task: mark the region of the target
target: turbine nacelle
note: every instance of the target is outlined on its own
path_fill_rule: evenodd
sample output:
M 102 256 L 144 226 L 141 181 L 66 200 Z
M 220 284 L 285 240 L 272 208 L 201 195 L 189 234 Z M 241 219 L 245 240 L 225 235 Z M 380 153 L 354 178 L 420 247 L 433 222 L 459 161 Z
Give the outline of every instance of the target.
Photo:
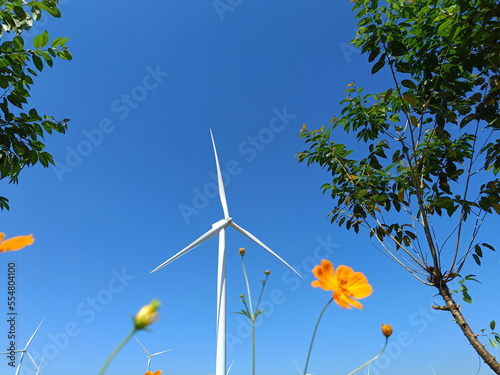
M 220 232 L 220 230 L 227 227 L 227 226 L 231 224 L 232 220 L 232 218 L 228 217 L 229 218 L 222 219 L 212 225 L 212 229 L 218 228 Z

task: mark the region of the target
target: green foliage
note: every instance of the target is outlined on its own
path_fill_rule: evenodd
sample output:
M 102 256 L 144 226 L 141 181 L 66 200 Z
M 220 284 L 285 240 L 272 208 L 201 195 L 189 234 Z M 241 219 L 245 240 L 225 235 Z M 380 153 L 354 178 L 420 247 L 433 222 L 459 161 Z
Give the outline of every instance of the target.
M 27 48 L 22 37 L 22 32 L 31 28 L 34 22 L 40 20 L 42 10 L 55 17 L 60 17 L 60 13 L 57 7 L 57 1 L 49 0 L 25 2 L 18 0 L 0 0 L 0 72 L 0 90 L 4 90 L 0 98 L 0 179 L 9 178 L 9 182 L 16 183 L 22 168 L 31 166 L 39 162 L 44 167 L 54 163 L 52 156 L 44 150 L 45 144 L 41 141 L 46 133 L 51 134 L 53 132 L 66 133 L 68 119 L 58 120 L 48 115 L 40 115 L 35 108 L 26 109 L 30 95 L 29 91 L 38 72 L 42 71 L 45 65 L 53 67 L 53 59 L 58 58 L 71 61 L 72 57 L 66 46 L 67 38 L 58 37 L 49 44 L 49 35 L 47 30 L 33 39 L 33 49 Z M 0 209 L 9 209 L 8 200 L 0 196 Z
M 489 325 L 491 332 L 487 334 L 485 334 L 486 329 L 481 329 L 482 336 L 484 336 L 489 337 L 489 341 L 492 347 L 496 349 L 500 344 L 500 334 L 494 331 L 496 325 L 495 320 L 492 320 Z
M 362 88 L 350 83 L 345 91 L 346 97 L 341 103 L 341 116 L 332 118 L 328 127 L 310 131 L 305 125 L 299 135 L 311 148 L 298 154 L 298 161 L 318 164 L 331 174 L 332 181 L 322 186 L 323 192 L 331 194 L 335 203 L 330 215 L 332 222 L 357 232 L 362 225 L 382 244 L 392 257 L 427 285 L 436 285 L 437 280 L 449 281 L 458 273 L 472 250 L 474 239 L 485 216 L 489 214 L 500 214 L 500 142 L 497 134 L 500 127 L 500 6 L 496 0 L 416 0 L 412 1 L 388 0 L 380 8 L 377 0 L 356 0 L 354 6 L 359 20 L 357 36 L 352 42 L 373 63 L 372 74 L 385 70 L 394 80 L 378 94 L 364 94 Z M 439 244 L 431 220 L 442 215 L 458 219 L 450 230 L 451 234 Z M 358 145 L 353 149 L 335 141 L 334 131 L 339 128 L 354 134 Z M 443 270 L 441 255 L 452 234 L 456 235 L 456 242 L 447 253 L 453 255 L 447 263 L 448 271 Z M 472 241 L 462 244 L 463 224 L 470 219 L 474 220 L 471 231 Z M 481 246 L 477 245 L 472 256 L 480 264 Z M 426 256 L 423 246 L 426 242 L 431 256 Z M 421 274 L 428 274 L 427 280 L 422 279 Z M 405 219 L 396 213 L 406 213 Z

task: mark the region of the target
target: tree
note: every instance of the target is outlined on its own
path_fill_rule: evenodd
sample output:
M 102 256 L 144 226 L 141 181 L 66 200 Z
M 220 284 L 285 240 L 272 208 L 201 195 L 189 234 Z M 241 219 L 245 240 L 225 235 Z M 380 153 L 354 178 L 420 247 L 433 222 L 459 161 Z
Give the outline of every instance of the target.
M 39 162 L 45 167 L 54 163 L 52 156 L 47 152 L 43 150 L 45 146 L 41 141 L 46 133 L 50 134 L 54 131 L 63 134 L 67 128 L 66 123 L 69 119 L 58 120 L 48 115 L 39 115 L 35 108 L 25 109 L 33 79 L 46 65 L 53 67 L 53 59 L 58 57 L 67 60 L 71 60 L 72 56 L 65 45 L 68 38 L 59 37 L 53 40 L 49 46 L 49 36 L 47 31 L 35 37 L 32 42 L 33 48 L 27 49 L 21 34 L 32 27 L 34 21 L 40 20 L 43 11 L 54 17 L 61 17 L 60 12 L 57 7 L 57 0 L 28 1 L 20 0 L 0 0 L 0 38 L 2 42 L 0 46 L 0 88 L 3 92 L 0 97 L 0 179 L 9 178 L 9 183 L 17 183 L 19 174 L 24 167 L 33 165 Z M 9 208 L 8 201 L 5 197 L 0 196 L 0 209 Z
M 458 300 L 448 286 L 453 279 L 458 278 L 470 255 L 480 266 L 484 248 L 494 250 L 493 246 L 479 241 L 478 232 L 485 219 L 500 213 L 500 182 L 497 175 L 500 170 L 500 141 L 497 136 L 500 125 L 500 5 L 497 0 L 388 0 L 380 8 L 377 0 L 352 0 L 359 20 L 357 34 L 352 43 L 368 56 L 373 75 L 383 69 L 391 78 L 384 91 L 376 94 L 362 94 L 362 88 L 350 83 L 346 91 L 347 98 L 341 102 L 341 117 L 333 117 L 329 126 L 310 131 L 305 125 L 300 135 L 311 148 L 298 154 L 298 161 L 318 164 L 331 174 L 333 181 L 322 186 L 324 193 L 330 193 L 334 201 L 334 207 L 330 214 L 332 222 L 357 232 L 365 227 L 369 234 L 389 256 L 424 284 L 436 288 L 444 302 L 444 306 L 432 306 L 438 310 L 449 311 L 475 350 L 496 374 L 500 374 L 500 365 L 479 340 L 462 314 Z M 334 140 L 333 133 L 338 130 L 354 134 L 358 144 L 353 150 Z M 475 279 L 470 275 L 462 278 L 460 295 L 466 303 L 471 301 L 463 281 Z M 500 342 L 499 335 L 493 332 L 489 340 L 494 347 Z M 492 332 L 495 327 L 494 321 L 490 325 Z

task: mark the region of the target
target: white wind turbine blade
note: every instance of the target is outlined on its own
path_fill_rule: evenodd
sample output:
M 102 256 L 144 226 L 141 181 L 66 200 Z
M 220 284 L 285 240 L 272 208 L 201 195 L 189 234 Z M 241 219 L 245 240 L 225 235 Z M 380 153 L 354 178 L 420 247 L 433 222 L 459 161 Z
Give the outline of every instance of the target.
M 41 373 L 40 368 L 42 367 L 43 359 L 44 361 L 44 357 L 43 355 L 39 366 L 39 367 L 38 367 L 36 375 L 40 374 L 41 375 Z
M 234 358 L 229 368 L 226 373 L 226 375 L 228 375 L 234 363 L 235 359 Z M 208 374 L 211 375 L 216 375 L 214 374 Z
M 28 341 L 25 348 L 21 351 L 21 355 L 19 360 L 15 375 L 19 375 L 22 363 L 23 357 L 24 359 L 24 354 L 26 353 L 29 346 L 31 342 L 35 336 L 43 322 L 45 318 L 43 318 L 41 322 L 33 334 Z
M 168 350 L 156 353 L 148 356 L 148 364 L 147 371 L 150 371 L 150 364 L 152 357 L 156 356 L 157 355 L 162 354 L 166 352 L 168 352 L 174 349 L 169 349 L 171 350 Z
M 171 349 L 163 351 L 156 353 L 152 354 L 151 357 L 155 357 L 154 356 L 162 354 L 173 350 L 174 349 Z
M 138 339 L 134 336 L 134 337 L 144 350 L 146 353 L 148 357 L 147 368 L 147 372 L 149 372 L 150 368 L 151 357 L 152 357 L 147 350 Z
M 40 365 L 37 366 L 36 363 L 33 358 L 29 353 L 30 352 L 26 352 L 27 355 L 31 361 L 36 370 L 37 370 L 36 375 L 40 374 L 41 375 L 41 373 L 40 369 L 42 365 L 44 357 L 42 355 L 42 361 L 41 359 Z
M 151 371 L 150 370 L 150 365 L 152 357 L 156 356 L 157 355 L 162 354 L 166 352 L 171 351 L 172 349 L 160 352 L 154 354 L 150 354 L 141 342 L 134 336 L 134 337 L 146 353 L 148 357 L 147 368 L 147 372 Z
M 282 262 L 287 266 L 299 276 L 302 278 L 302 277 L 298 272 L 279 256 L 263 243 L 253 235 L 244 229 L 242 228 L 232 221 L 228 224 L 230 225 L 244 235 L 252 240 L 270 253 Z
M 36 334 L 37 333 L 45 318 L 43 318 L 41 322 L 31 337 L 28 341 L 28 343 L 26 345 L 25 349 L 26 351 L 28 347 Z
M 212 228 L 188 246 L 150 272 L 153 273 L 167 265 L 177 259 L 183 255 L 201 244 L 217 235 L 222 229 L 228 225 L 227 221 L 223 219 L 213 224 Z
M 15 353 L 22 352 L 24 351 L 24 349 L 20 349 L 18 350 L 14 350 Z M 3 355 L 10 354 L 10 350 L 9 352 L 4 352 L 0 353 L 0 355 Z
M 227 371 L 226 375 L 228 375 L 234 363 L 235 359 L 236 358 L 234 358 L 228 370 Z
M 134 337 L 146 353 L 149 357 L 150 356 L 149 352 L 147 350 L 137 338 L 137 337 L 134 336 Z
M 227 203 L 222 176 L 220 167 L 217 153 L 212 131 L 210 130 L 214 151 L 216 161 L 218 180 L 219 193 L 224 213 L 224 218 L 227 219 L 229 218 L 229 215 Z
M 296 366 L 301 375 L 303 375 L 303 374 L 296 362 L 292 359 L 292 360 Z M 311 374 L 306 374 L 309 375 L 316 375 L 313 373 Z

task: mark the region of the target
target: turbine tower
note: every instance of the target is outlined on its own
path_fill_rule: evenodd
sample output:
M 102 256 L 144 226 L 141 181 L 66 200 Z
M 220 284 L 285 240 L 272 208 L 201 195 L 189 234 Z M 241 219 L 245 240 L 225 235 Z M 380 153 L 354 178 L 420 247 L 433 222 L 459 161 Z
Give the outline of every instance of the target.
M 217 297 L 217 335 L 216 358 L 216 375 L 226 375 L 226 252 L 225 239 L 226 229 L 229 225 L 256 243 L 282 262 L 298 275 L 301 277 L 299 273 L 268 247 L 253 235 L 244 229 L 237 225 L 229 215 L 225 192 L 217 153 L 212 131 L 210 130 L 214 151 L 217 170 L 219 194 L 225 218 L 213 224 L 212 228 L 192 243 L 153 270 L 152 273 L 164 267 L 196 247 L 219 234 L 218 268 Z

